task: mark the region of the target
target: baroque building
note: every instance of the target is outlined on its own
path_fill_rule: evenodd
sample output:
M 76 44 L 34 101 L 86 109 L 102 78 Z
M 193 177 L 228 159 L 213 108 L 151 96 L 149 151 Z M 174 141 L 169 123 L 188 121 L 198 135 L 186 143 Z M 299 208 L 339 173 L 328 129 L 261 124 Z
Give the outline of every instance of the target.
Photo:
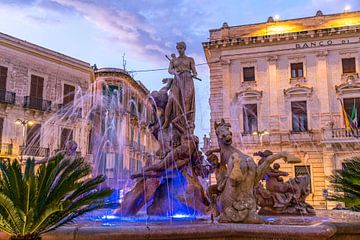
M 210 30 L 210 40 L 202 44 L 210 70 L 210 88 L 211 126 L 210 141 L 211 147 L 216 147 L 217 141 L 213 126 L 215 122 L 223 118 L 231 123 L 233 132 L 234 144 L 248 154 L 261 150 L 268 149 L 274 152 L 289 151 L 302 159 L 302 163 L 291 165 L 279 161 L 282 170 L 289 172 L 289 178 L 306 173 L 311 176 L 311 193 L 306 200 L 317 209 L 332 208 L 335 203 L 326 201 L 325 197 L 329 186 L 328 178 L 335 169 L 341 168 L 344 159 L 360 154 L 359 122 L 360 106 L 360 12 L 350 12 L 328 15 L 318 11 L 315 16 L 296 19 L 276 21 L 270 16 L 267 22 L 229 27 L 225 22 L 221 28 Z M 353 123 L 350 128 L 344 125 L 343 109 Z
M 90 161 L 102 173 L 106 173 L 109 180 L 122 180 L 118 173 L 128 173 L 141 168 L 146 159 L 150 158 L 157 146 L 150 133 L 144 130 L 151 117 L 152 109 L 147 100 L 149 90 L 139 81 L 134 80 L 129 73 L 121 69 L 109 68 L 96 69 L 88 63 L 5 34 L 0 33 L 0 152 L 0 159 L 25 159 L 29 157 L 40 159 L 47 157 L 64 148 L 67 140 L 73 140 L 78 144 L 77 153 Z M 115 128 L 107 128 L 111 131 L 112 139 L 110 139 L 104 128 L 109 126 L 108 122 L 109 116 L 99 108 L 109 106 L 109 100 L 114 91 L 118 92 L 116 107 L 112 113 L 117 116 L 112 118 Z M 98 138 L 106 141 L 100 148 Z
M 72 104 L 75 100 L 76 89 L 85 91 L 89 88 L 93 74 L 89 64 L 85 62 L 7 35 L 0 33 L 0 104 L 1 110 L 0 114 L 1 158 L 20 158 L 34 157 L 38 159 L 48 156 L 64 146 L 66 139 L 73 139 L 79 144 L 78 149 L 84 156 L 86 152 L 86 125 L 82 120 L 82 112 L 80 108 L 76 118 L 72 119 L 72 123 L 63 124 L 60 120 L 54 124 L 49 119 L 54 118 L 56 113 L 61 111 L 66 104 Z
M 140 171 L 145 163 L 151 159 L 158 146 L 152 134 L 146 130 L 152 115 L 152 108 L 148 100 L 149 90 L 139 81 L 134 80 L 132 76 L 124 70 L 115 68 L 103 68 L 95 70 L 95 83 L 92 91 L 94 92 L 93 107 L 92 111 L 96 113 L 90 136 L 90 145 L 89 154 L 95 163 L 97 157 L 100 161 L 101 165 L 96 167 L 101 173 L 105 174 L 111 181 L 118 181 L 111 183 L 123 187 L 127 182 L 129 174 Z

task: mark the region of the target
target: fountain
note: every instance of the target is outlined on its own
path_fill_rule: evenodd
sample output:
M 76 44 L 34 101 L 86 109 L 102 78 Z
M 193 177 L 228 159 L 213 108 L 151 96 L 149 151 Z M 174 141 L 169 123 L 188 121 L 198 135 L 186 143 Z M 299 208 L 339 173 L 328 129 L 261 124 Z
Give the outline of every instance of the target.
M 92 164 L 95 174 L 104 174 L 108 176 L 107 185 L 116 190 L 114 196 L 108 200 L 118 203 L 118 208 L 96 212 L 83 218 L 74 226 L 61 228 L 54 232 L 44 236 L 44 239 L 115 239 L 119 238 L 146 239 L 215 239 L 223 238 L 240 239 L 297 239 L 328 239 L 336 233 L 336 228 L 341 229 L 341 225 L 322 223 L 332 221 L 329 217 L 316 217 L 311 206 L 305 203 L 305 199 L 308 194 L 309 180 L 304 176 L 283 182 L 281 177 L 288 174 L 279 170 L 279 165 L 275 164 L 271 167 L 275 160 L 281 159 L 289 163 L 298 163 L 299 159 L 285 152 L 273 153 L 266 150 L 253 154 L 262 157 L 258 164 L 250 157 L 232 145 L 231 125 L 223 120 L 216 122 L 214 126 L 218 140 L 218 148 L 211 149 L 203 155 L 199 148 L 199 138 L 194 134 L 195 122 L 195 96 L 193 79 L 197 79 L 194 60 L 185 55 L 186 44 L 180 41 L 177 46 L 179 56 L 172 55 L 169 66 L 169 73 L 175 77 L 162 80 L 165 86 L 158 91 L 151 92 L 147 99 L 152 108 L 152 121 L 147 123 L 147 129 L 157 141 L 159 148 L 150 156 L 144 156 L 144 165 L 140 171 L 132 172 L 119 166 L 119 162 L 115 159 L 113 172 L 108 172 L 104 159 L 104 152 L 111 151 L 116 154 L 121 155 L 126 141 L 120 125 L 125 114 L 135 114 L 139 125 L 143 116 L 132 101 L 123 105 L 119 100 L 119 93 L 115 88 L 110 95 L 95 93 L 83 93 L 79 88 L 73 105 L 66 106 L 45 122 L 46 136 L 55 135 L 54 124 L 72 124 L 79 121 L 79 109 L 82 109 L 80 122 L 89 127 L 94 126 L 91 139 L 91 146 L 93 154 Z M 202 184 L 211 172 L 215 174 L 217 183 L 208 187 Z M 69 155 L 76 155 L 76 143 L 70 141 L 65 147 Z M 260 184 L 265 178 L 266 189 Z M 51 158 L 39 161 L 51 161 Z

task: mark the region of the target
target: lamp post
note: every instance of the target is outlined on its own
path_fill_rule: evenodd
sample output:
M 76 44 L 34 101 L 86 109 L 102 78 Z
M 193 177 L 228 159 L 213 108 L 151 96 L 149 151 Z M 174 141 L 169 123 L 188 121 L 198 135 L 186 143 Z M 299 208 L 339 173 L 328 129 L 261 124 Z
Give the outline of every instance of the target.
M 25 145 L 25 141 L 26 133 L 27 126 L 31 126 L 35 123 L 31 120 L 29 120 L 23 119 L 25 120 L 19 119 L 18 118 L 15 122 L 15 124 L 19 125 L 20 126 L 21 124 L 22 128 L 22 139 L 23 137 L 22 147 L 26 146 Z M 23 159 L 23 152 L 20 148 L 21 160 L 22 161 Z
M 259 136 L 260 140 L 260 145 L 262 148 L 262 139 L 264 135 L 268 135 L 269 133 L 268 131 L 264 130 L 262 131 L 255 131 L 251 134 L 254 136 Z

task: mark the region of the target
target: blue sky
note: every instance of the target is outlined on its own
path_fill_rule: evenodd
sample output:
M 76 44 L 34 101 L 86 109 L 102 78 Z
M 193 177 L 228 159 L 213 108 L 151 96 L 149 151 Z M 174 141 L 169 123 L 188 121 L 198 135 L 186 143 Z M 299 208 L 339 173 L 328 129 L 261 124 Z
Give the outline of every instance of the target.
M 21 0 L 0 0 L 0 32 L 14 36 L 88 62 L 92 64 L 96 63 L 98 67 L 122 67 L 122 55 L 126 54 L 127 70 L 136 70 L 166 68 L 168 63 L 164 55 L 176 52 L 175 45 L 177 41 L 184 41 L 188 44 L 187 55 L 195 57 L 196 64 L 205 62 L 201 42 L 208 40 L 208 29 L 219 28 L 225 20 L 230 26 L 250 23 L 265 22 L 269 16 L 280 15 L 281 19 L 288 19 L 315 15 L 317 10 L 322 10 L 324 14 L 342 12 L 345 5 L 350 5 L 352 10 L 360 10 L 360 0 L 354 0 L 221 0 L 119 0 Z M 197 102 L 196 123 L 196 131 L 199 136 L 209 132 L 210 127 L 209 123 L 210 113 L 208 102 L 209 94 L 209 76 L 208 67 L 204 65 L 197 68 L 203 82 L 196 81 L 196 98 Z M 168 77 L 167 71 L 158 71 L 145 73 L 135 73 L 134 78 L 142 81 L 151 91 L 160 88 L 162 78 Z

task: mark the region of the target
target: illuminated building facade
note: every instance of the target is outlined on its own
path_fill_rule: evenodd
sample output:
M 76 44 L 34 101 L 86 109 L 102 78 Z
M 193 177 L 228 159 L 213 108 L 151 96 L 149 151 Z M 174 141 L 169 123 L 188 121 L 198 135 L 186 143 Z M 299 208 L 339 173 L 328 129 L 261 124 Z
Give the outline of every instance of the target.
M 76 99 L 76 90 L 85 91 L 89 89 L 93 73 L 88 63 L 13 37 L 0 33 L 0 137 L 1 149 L 0 154 L 2 159 L 24 157 L 22 158 L 32 157 L 40 159 L 50 155 L 59 149 L 63 148 L 66 140 L 74 139 L 79 145 L 78 150 L 82 155 L 86 155 L 86 125 L 81 119 L 83 110 L 79 109 L 77 117 L 64 125 L 59 120 L 54 124 L 50 119 L 66 105 L 71 105 Z
M 344 159 L 360 154 L 359 112 L 360 106 L 360 12 L 353 12 L 325 15 L 319 10 L 316 16 L 282 21 L 269 17 L 268 22 L 230 27 L 225 22 L 220 29 L 210 30 L 210 41 L 202 43 L 210 70 L 210 91 L 211 125 L 223 118 L 231 123 L 235 145 L 250 154 L 260 150 L 268 149 L 274 152 L 288 151 L 300 157 L 303 162 L 293 165 L 280 162 L 282 170 L 288 171 L 292 177 L 302 174 L 309 174 L 311 178 L 311 193 L 307 201 L 317 209 L 331 208 L 335 203 L 327 202 L 323 196 L 323 191 L 329 187 L 328 178 L 334 169 L 341 168 Z M 346 129 L 343 122 L 341 101 L 350 119 L 355 108 L 358 114 L 352 129 Z M 210 137 L 211 147 L 217 147 L 216 135 L 212 127 Z
M 150 118 L 151 109 L 146 100 L 149 92 L 141 82 L 134 80 L 125 70 L 110 68 L 94 69 L 88 63 L 13 37 L 5 34 L 0 33 L 0 145 L 0 159 L 9 159 L 34 157 L 36 159 L 47 157 L 64 148 L 66 141 L 73 140 L 78 144 L 78 154 L 85 157 L 91 162 L 95 162 L 96 156 L 102 159 L 101 173 L 106 173 L 109 179 L 115 178 L 120 169 L 124 169 L 127 173 L 140 169 L 146 159 L 152 155 L 156 146 L 151 134 L 145 131 L 147 122 Z M 100 151 L 100 155 L 94 156 L 94 144 L 92 140 L 97 132 L 105 136 L 101 132 L 104 125 L 104 118 L 97 119 L 97 98 L 111 95 L 116 89 L 119 93 L 119 105 L 123 106 L 118 110 L 116 119 L 118 128 L 112 133 L 116 138 L 123 139 L 120 153 L 118 146 L 106 146 Z M 93 120 L 95 124 L 88 124 Z
M 111 180 L 118 180 L 117 184 L 124 185 L 128 179 L 129 174 L 140 171 L 147 160 L 151 159 L 157 147 L 156 141 L 151 133 L 146 130 L 151 117 L 152 109 L 147 100 L 149 91 L 140 81 L 136 81 L 129 73 L 121 69 L 113 68 L 103 68 L 95 70 L 95 83 L 93 87 L 94 95 L 94 104 L 98 104 L 98 107 L 92 107 L 95 113 L 94 125 L 91 130 L 89 154 L 91 158 L 98 157 L 102 165 L 96 167 Z M 104 104 L 111 105 L 111 107 L 104 106 Z M 97 141 L 102 138 L 102 142 Z

